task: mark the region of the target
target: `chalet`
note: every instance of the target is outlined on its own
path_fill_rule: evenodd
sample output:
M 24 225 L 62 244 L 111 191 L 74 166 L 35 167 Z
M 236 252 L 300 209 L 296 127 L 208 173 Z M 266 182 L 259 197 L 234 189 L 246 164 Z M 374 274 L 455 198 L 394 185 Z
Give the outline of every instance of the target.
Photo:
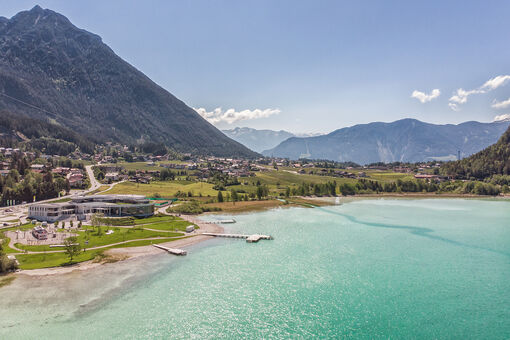
M 66 177 L 71 187 L 80 187 L 83 185 L 83 181 L 84 177 L 83 174 L 79 173 L 69 173 Z
M 118 180 L 120 175 L 119 172 L 107 172 L 105 175 L 105 180 L 109 181 L 109 180 L 113 181 L 117 181 Z

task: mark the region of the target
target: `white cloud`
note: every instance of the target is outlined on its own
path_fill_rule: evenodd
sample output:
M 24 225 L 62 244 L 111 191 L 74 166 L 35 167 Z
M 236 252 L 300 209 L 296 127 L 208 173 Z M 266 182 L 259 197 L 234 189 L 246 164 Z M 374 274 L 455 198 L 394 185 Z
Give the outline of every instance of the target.
M 279 109 L 268 109 L 260 110 L 262 109 L 248 110 L 237 111 L 234 109 L 229 109 L 223 112 L 222 108 L 217 108 L 212 111 L 208 111 L 204 108 L 193 108 L 197 113 L 212 124 L 216 124 L 221 122 L 225 122 L 231 124 L 237 121 L 244 120 L 248 120 L 262 118 L 266 118 L 273 115 L 278 114 L 281 112 Z
M 472 95 L 473 94 L 484 93 L 484 91 L 478 89 L 467 91 L 461 88 L 456 91 L 456 94 L 452 96 L 449 100 L 451 102 L 459 104 L 463 104 L 467 102 L 468 96 Z
M 482 87 L 483 88 L 489 90 L 493 90 L 503 85 L 509 80 L 510 80 L 510 75 L 501 75 L 503 76 L 498 76 L 487 81 Z
M 455 93 L 449 100 L 450 101 L 449 105 L 452 110 L 456 111 L 460 110 L 458 103 L 459 104 L 465 104 L 467 101 L 469 96 L 473 94 L 479 94 L 486 93 L 506 84 L 507 81 L 510 80 L 510 75 L 500 75 L 488 80 L 481 86 L 475 89 L 471 90 L 465 90 L 461 88 L 457 89 Z
M 433 89 L 430 94 L 426 94 L 426 93 L 420 91 L 414 90 L 411 96 L 413 98 L 414 98 L 418 99 L 421 103 L 425 103 L 430 101 L 440 96 L 440 90 L 438 89 Z
M 447 105 L 454 111 L 459 111 L 460 109 L 459 110 L 458 104 L 452 103 L 451 102 Z
M 501 109 L 505 108 L 510 107 L 510 98 L 504 101 L 500 102 L 499 102 L 496 100 L 494 100 L 493 105 L 492 103 L 491 107 L 497 109 Z
M 499 115 L 494 117 L 494 120 L 495 122 L 500 121 L 510 121 L 510 114 L 502 114 L 504 115 Z

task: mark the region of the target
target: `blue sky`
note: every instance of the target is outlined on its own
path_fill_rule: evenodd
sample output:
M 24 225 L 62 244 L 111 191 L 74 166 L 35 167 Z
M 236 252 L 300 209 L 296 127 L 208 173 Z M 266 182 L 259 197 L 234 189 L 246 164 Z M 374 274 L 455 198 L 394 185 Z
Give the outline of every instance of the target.
M 295 132 L 328 132 L 341 127 L 374 121 L 390 121 L 410 117 L 433 123 L 457 123 L 470 120 L 491 121 L 498 115 L 510 114 L 510 79 L 510 38 L 509 1 L 241 1 L 180 0 L 124 1 L 45 1 L 1 0 L 0 15 L 8 17 L 37 4 L 64 14 L 77 26 L 98 34 L 119 55 L 190 106 L 198 108 L 221 128 L 240 126 L 288 130 Z M 413 91 L 420 91 L 415 98 L 411 97 Z M 458 88 L 470 92 L 457 93 Z

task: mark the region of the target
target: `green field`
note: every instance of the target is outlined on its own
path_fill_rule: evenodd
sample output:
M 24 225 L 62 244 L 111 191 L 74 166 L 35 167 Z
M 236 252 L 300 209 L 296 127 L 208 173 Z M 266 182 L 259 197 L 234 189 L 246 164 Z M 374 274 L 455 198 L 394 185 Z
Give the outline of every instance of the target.
M 10 238 L 9 237 L 5 237 L 1 239 L 0 240 L 2 242 L 3 252 L 8 254 L 11 253 L 17 253 L 18 251 L 9 247 Z
M 94 195 L 107 189 L 111 186 L 107 185 L 101 185 L 100 187 L 86 194 L 87 195 Z
M 185 231 L 186 227 L 194 224 L 178 217 L 165 215 L 163 216 L 155 216 L 139 220 L 135 220 L 135 225 L 141 225 L 146 228 L 164 231 Z M 195 224 L 195 228 L 199 228 L 196 226 Z
M 69 258 L 67 254 L 62 252 L 63 253 L 23 254 L 15 255 L 20 264 L 20 268 L 26 270 L 64 266 L 69 263 Z M 173 241 L 189 237 L 189 235 L 177 238 L 164 238 L 156 240 L 141 240 L 129 242 L 121 245 L 117 245 L 101 249 L 82 252 L 82 253 L 73 259 L 73 263 L 82 262 L 91 260 L 102 254 L 108 249 L 119 248 L 136 247 Z
M 20 268 L 26 270 L 61 266 L 69 262 L 69 257 L 64 253 L 45 253 L 41 254 L 26 254 L 16 255 L 16 259 L 20 262 Z M 96 250 L 94 251 L 89 251 L 83 252 L 72 260 L 75 262 L 81 262 L 91 260 L 104 250 Z
M 213 189 L 213 184 L 201 182 L 187 181 L 155 181 L 148 184 L 135 183 L 129 182 L 125 182 L 115 185 L 113 189 L 107 192 L 110 194 L 133 194 L 144 195 L 148 197 L 152 197 L 156 194 L 158 194 L 162 197 L 175 197 L 178 191 L 186 193 L 190 192 L 195 196 L 200 196 L 198 195 L 215 197 L 217 195 L 217 191 Z

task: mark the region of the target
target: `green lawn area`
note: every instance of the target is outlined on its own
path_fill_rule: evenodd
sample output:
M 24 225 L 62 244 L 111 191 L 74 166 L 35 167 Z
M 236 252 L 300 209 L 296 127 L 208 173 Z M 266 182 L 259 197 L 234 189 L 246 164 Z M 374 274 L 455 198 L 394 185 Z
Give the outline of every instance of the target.
M 20 268 L 25 270 L 63 266 L 69 262 L 69 258 L 67 254 L 63 253 L 47 253 L 43 254 L 27 254 L 15 255 L 20 264 Z M 82 262 L 94 259 L 94 258 L 108 249 L 119 248 L 145 246 L 153 244 L 163 243 L 180 239 L 187 238 L 193 236 L 185 236 L 178 238 L 164 238 L 156 240 L 144 240 L 134 241 L 121 245 L 112 246 L 107 248 L 96 250 L 82 252 L 81 254 L 73 259 L 73 262 Z
M 89 232 L 83 231 L 78 231 L 78 242 L 81 243 L 82 247 L 91 248 L 126 241 L 139 239 L 159 237 L 166 237 L 164 238 L 183 236 L 183 233 L 173 232 L 160 232 L 148 230 L 127 228 L 111 227 L 110 228 L 102 227 L 102 235 L 98 236 L 91 228 Z M 32 246 L 28 245 L 16 244 L 19 249 L 23 249 L 31 251 L 50 251 L 59 250 L 62 248 L 52 248 L 48 245 L 38 245 Z M 108 235 L 104 234 L 107 229 L 114 230 L 113 234 Z M 84 243 L 88 240 L 88 244 Z
M 105 190 L 109 188 L 109 185 L 101 185 L 99 188 L 92 191 L 86 194 L 87 195 L 93 195 Z
M 3 229 L 0 230 L 2 231 L 22 230 L 21 231 L 31 230 L 35 225 L 31 223 L 26 223 L 20 226 L 18 225 Z
M 6 254 L 13 253 L 19 252 L 18 251 L 9 247 L 10 238 L 9 237 L 5 237 L 1 239 L 3 250 Z
M 175 231 L 173 230 L 185 231 L 185 228 L 190 225 L 194 225 L 194 224 L 175 216 L 162 215 L 164 216 L 153 216 L 148 218 L 135 220 L 135 225 L 141 225 L 145 228 L 147 228 L 165 231 Z M 199 228 L 196 225 L 195 228 Z
M 180 220 L 182 221 L 164 222 L 154 223 L 145 225 L 142 227 L 153 229 L 165 231 L 174 231 L 176 230 L 181 231 L 185 231 L 185 228 L 190 225 L 194 225 L 194 224 L 184 220 Z M 196 230 L 199 227 L 195 226 Z
M 356 174 L 363 171 L 364 172 L 369 176 L 367 179 L 380 181 L 383 182 L 392 182 L 397 180 L 398 179 L 410 179 L 414 178 L 413 175 L 408 174 L 404 173 L 399 173 L 391 171 L 371 170 L 346 170 L 348 171 Z
M 25 270 L 61 266 L 69 262 L 69 257 L 64 253 L 48 253 L 44 254 L 28 254 L 16 255 L 16 259 L 20 262 L 20 268 Z M 73 259 L 73 262 L 81 262 L 91 260 L 104 250 L 101 250 L 89 251 L 83 252 L 79 255 Z
M 208 183 L 188 181 L 154 181 L 149 184 L 145 184 L 128 182 L 124 182 L 116 185 L 112 190 L 108 191 L 108 194 L 133 194 L 144 195 L 148 197 L 152 197 L 156 193 L 166 198 L 175 197 L 178 191 L 187 193 L 191 191 L 194 196 L 199 196 L 200 192 L 204 197 L 209 195 L 214 197 L 217 195 L 217 191 L 213 189 L 213 185 Z
M 285 192 L 287 186 L 291 188 L 297 187 L 304 182 L 317 184 L 336 181 L 338 185 L 346 182 L 355 184 L 356 180 L 343 178 L 304 174 L 297 174 L 279 170 L 280 171 L 272 170 L 265 172 L 258 172 L 255 177 L 243 178 L 238 179 L 242 183 L 247 183 L 247 185 L 239 185 L 226 187 L 229 190 L 242 190 L 248 193 L 256 193 L 256 183 L 259 182 L 263 185 L 267 185 L 271 195 L 278 195 Z

